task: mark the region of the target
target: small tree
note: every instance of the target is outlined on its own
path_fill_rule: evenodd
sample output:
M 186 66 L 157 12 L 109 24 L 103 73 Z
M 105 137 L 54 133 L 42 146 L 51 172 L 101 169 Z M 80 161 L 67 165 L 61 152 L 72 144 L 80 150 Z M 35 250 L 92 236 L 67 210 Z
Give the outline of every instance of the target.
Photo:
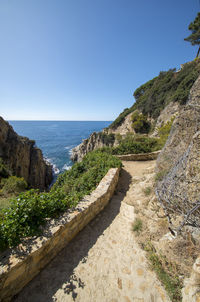
M 198 13 L 197 16 L 193 22 L 191 22 L 188 28 L 188 29 L 193 32 L 186 38 L 184 40 L 189 42 L 193 45 L 200 45 L 200 17 L 200 13 Z M 200 46 L 199 47 L 197 52 L 197 56 L 195 57 L 198 57 L 200 52 Z

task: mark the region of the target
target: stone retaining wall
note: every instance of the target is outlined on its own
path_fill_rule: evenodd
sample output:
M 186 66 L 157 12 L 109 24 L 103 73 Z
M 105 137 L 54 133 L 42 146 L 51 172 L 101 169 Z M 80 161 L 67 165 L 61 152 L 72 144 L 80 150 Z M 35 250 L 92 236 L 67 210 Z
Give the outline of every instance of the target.
M 116 155 L 120 160 L 129 161 L 144 161 L 153 160 L 157 159 L 157 158 L 161 151 L 159 151 L 161 150 L 150 153 L 142 153 L 136 154 L 120 155 Z
M 50 262 L 58 253 L 62 249 L 107 205 L 114 192 L 116 186 L 118 182 L 119 172 L 119 168 L 112 168 L 101 181 L 97 188 L 88 196 L 87 196 L 76 206 L 74 210 L 68 211 L 62 215 L 59 219 L 49 219 L 44 229 L 43 236 L 39 237 L 34 237 L 28 240 L 28 239 L 13 250 L 6 251 L 3 255 L 0 256 L 0 302 L 10 301 L 12 297 L 18 293 L 30 280 L 40 272 L 42 268 Z

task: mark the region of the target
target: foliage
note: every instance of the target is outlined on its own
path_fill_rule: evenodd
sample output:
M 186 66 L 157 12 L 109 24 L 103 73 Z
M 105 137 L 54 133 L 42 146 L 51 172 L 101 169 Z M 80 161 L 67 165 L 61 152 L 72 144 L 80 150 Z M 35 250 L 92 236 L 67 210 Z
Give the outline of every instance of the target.
M 175 270 L 173 265 L 167 261 L 166 257 L 156 253 L 156 251 L 151 242 L 149 242 L 145 245 L 145 249 L 147 253 L 148 258 L 151 264 L 151 268 L 155 271 L 160 281 L 161 281 L 165 288 L 169 296 L 173 302 L 177 302 L 182 300 L 181 289 L 183 285 L 181 281 L 178 276 L 177 271 Z
M 28 185 L 24 179 L 25 178 L 20 178 L 15 176 L 11 176 L 7 178 L 3 178 L 1 181 L 1 185 L 0 183 L 1 189 L 1 194 L 6 195 L 6 194 L 15 193 L 19 193 L 26 190 Z
M 145 187 L 143 191 L 145 195 L 145 196 L 149 196 L 151 194 L 152 190 L 152 188 L 150 187 L 146 187 L 146 189 Z
M 190 23 L 189 27 L 188 28 L 192 33 L 186 38 L 184 40 L 189 42 L 193 45 L 200 45 L 200 13 L 198 13 L 194 21 Z M 199 53 L 199 49 L 197 55 L 197 57 Z
M 166 72 L 160 72 L 159 76 L 153 79 L 150 88 L 148 82 L 140 87 L 134 94 L 136 101 L 136 107 L 145 115 L 149 114 L 151 117 L 156 118 L 159 116 L 160 112 L 166 105 L 172 101 L 177 101 L 181 104 L 185 104 L 189 94 L 190 89 L 197 78 L 199 74 L 199 66 L 200 68 L 199 60 L 185 64 L 181 70 L 177 72 L 174 68 Z
M 112 133 L 108 134 L 103 132 L 99 132 L 99 135 L 103 143 L 106 145 L 114 144 L 115 139 L 115 135 Z
M 178 102 L 181 104 L 185 104 L 188 98 L 189 92 L 192 86 L 197 78 L 199 74 L 200 68 L 200 59 L 184 64 L 180 71 L 179 69 L 176 73 L 176 69 L 171 69 L 168 71 L 161 71 L 159 75 L 151 80 L 142 85 L 134 91 L 134 96 L 136 101 L 132 107 L 125 109 L 108 128 L 115 129 L 122 124 L 126 116 L 132 112 L 136 110 L 140 110 L 143 114 L 155 119 L 159 116 L 160 112 L 171 102 Z
M 132 122 L 132 127 L 135 131 L 137 133 L 144 133 L 142 134 L 147 133 L 145 134 L 149 133 L 151 127 L 151 123 L 147 120 L 147 116 L 143 115 L 144 114 L 137 112 L 139 111 L 134 111 L 134 113 L 133 113 L 131 118 L 133 123 Z
M 10 203 L 10 207 L 1 211 L 0 218 L 0 249 L 16 246 L 24 237 L 36 235 L 40 233 L 40 226 L 45 223 L 45 219 L 49 217 L 53 217 L 57 216 L 68 208 L 74 207 L 83 196 L 90 193 L 97 185 L 111 167 L 120 167 L 121 163 L 119 159 L 115 158 L 111 154 L 103 153 L 99 151 L 93 151 L 84 157 L 82 162 L 74 164 L 71 170 L 67 171 L 58 177 L 58 179 L 52 188 L 50 192 L 42 193 L 37 190 L 30 190 L 20 194 L 15 198 L 12 199 Z
M 2 158 L 0 158 L 0 179 L 3 178 L 5 178 L 11 175 L 11 173 L 7 167 L 3 162 Z
M 160 139 L 141 136 L 134 136 L 133 134 L 129 134 L 123 139 L 122 139 L 117 147 L 113 147 L 109 148 L 110 147 L 105 147 L 101 149 L 104 152 L 109 153 L 114 155 L 133 154 L 143 153 L 147 153 L 159 150 L 160 146 L 159 140 Z
M 171 120 L 166 123 L 159 128 L 158 133 L 158 134 L 160 137 L 159 141 L 160 141 L 161 146 L 164 146 L 170 133 L 171 128 L 174 120 L 175 118 L 176 117 L 172 117 Z
M 140 218 L 136 218 L 133 223 L 133 228 L 132 226 L 133 231 L 138 233 L 139 234 L 141 232 L 142 228 L 142 220 Z
M 165 169 L 162 170 L 156 173 L 155 177 L 155 181 L 157 182 L 162 180 L 166 175 L 169 171 Z

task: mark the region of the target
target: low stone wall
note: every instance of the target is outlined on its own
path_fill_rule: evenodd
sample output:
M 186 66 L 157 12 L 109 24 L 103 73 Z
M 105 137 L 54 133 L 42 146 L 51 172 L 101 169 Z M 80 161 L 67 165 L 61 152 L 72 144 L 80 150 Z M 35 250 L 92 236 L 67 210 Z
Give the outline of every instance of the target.
M 72 210 L 65 213 L 57 219 L 49 219 L 44 229 L 43 236 L 39 237 L 34 237 L 25 241 L 16 248 L 5 252 L 0 258 L 0 302 L 10 301 L 12 297 L 18 293 L 28 282 L 40 272 L 42 268 L 50 262 L 58 253 L 62 249 L 107 205 L 114 192 L 116 186 L 118 182 L 119 172 L 119 168 L 112 168 L 101 181 L 97 188 L 88 196 L 87 196 Z
M 150 153 L 142 153 L 136 154 L 120 155 L 116 155 L 120 160 L 129 161 L 144 161 L 153 160 L 157 159 L 157 158 L 161 151 L 159 151 L 161 150 Z

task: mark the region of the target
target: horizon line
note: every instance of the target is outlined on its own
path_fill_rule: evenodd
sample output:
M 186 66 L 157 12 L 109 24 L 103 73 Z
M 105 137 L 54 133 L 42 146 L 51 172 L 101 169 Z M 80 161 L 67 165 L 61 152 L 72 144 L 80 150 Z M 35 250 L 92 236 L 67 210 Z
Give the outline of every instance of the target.
M 114 120 L 40 120 L 42 119 L 38 120 L 33 119 L 28 120 L 27 118 L 27 120 L 19 119 L 7 119 L 7 121 L 52 121 L 56 122 L 63 121 L 78 122 L 82 122 L 80 121 L 87 122 L 95 122 L 99 121 L 106 122 L 111 122 Z

